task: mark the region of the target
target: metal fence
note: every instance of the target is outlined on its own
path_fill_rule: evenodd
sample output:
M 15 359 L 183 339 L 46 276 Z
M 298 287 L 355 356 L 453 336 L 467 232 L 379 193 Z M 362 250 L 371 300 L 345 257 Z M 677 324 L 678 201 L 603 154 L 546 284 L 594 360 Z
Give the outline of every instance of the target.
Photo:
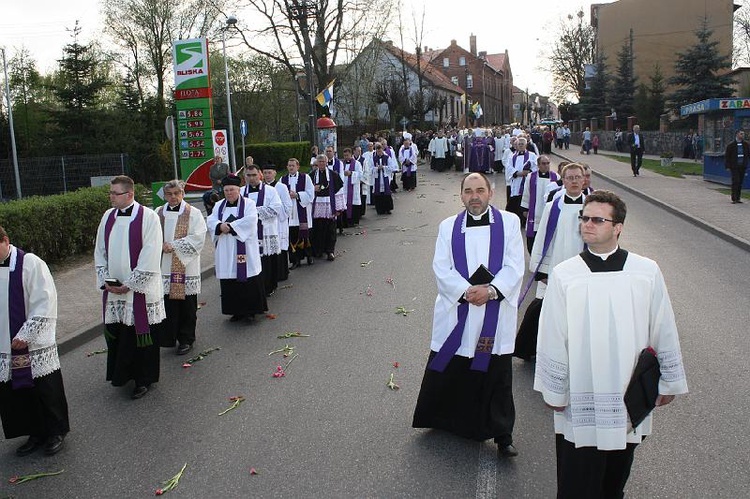
M 37 195 L 48 195 L 65 193 L 79 188 L 106 183 L 110 177 L 127 173 L 127 153 L 115 154 L 68 156 L 28 158 L 19 158 L 18 163 L 19 179 L 16 178 L 16 172 L 11 160 L 0 160 L 0 200 L 18 199 L 18 179 L 22 198 Z M 105 177 L 106 181 L 102 182 L 98 177 Z

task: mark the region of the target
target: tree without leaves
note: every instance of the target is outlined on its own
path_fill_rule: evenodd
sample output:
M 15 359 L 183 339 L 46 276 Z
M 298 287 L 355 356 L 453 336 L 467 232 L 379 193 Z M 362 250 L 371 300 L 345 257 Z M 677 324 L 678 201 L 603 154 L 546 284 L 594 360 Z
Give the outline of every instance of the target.
M 573 15 L 568 15 L 566 20 L 561 21 L 551 54 L 548 58 L 550 63 L 549 71 L 552 73 L 555 83 L 554 95 L 561 99 L 571 95 L 580 100 L 585 90 L 585 65 L 594 63 L 595 54 L 594 50 L 595 32 L 594 28 L 584 22 L 583 11 L 578 11 L 575 20 Z
M 733 45 L 734 49 L 733 58 L 735 66 L 745 66 L 750 65 L 750 4 L 744 5 L 734 13 L 734 41 Z
M 590 88 L 585 91 L 581 99 L 583 117 L 596 118 L 602 118 L 609 114 L 610 109 L 607 104 L 610 91 L 610 77 L 606 62 L 606 56 L 601 52 L 597 58 L 596 67 L 596 72 L 590 83 Z
M 734 92 L 732 88 L 733 78 L 727 73 L 731 68 L 731 56 L 718 54 L 718 41 L 711 39 L 714 31 L 708 27 L 708 21 L 705 17 L 696 32 L 697 43 L 683 52 L 679 52 L 675 66 L 675 75 L 669 79 L 668 83 L 679 88 L 672 93 L 668 99 L 671 105 L 675 108 L 691 103 L 711 98 L 732 96 Z

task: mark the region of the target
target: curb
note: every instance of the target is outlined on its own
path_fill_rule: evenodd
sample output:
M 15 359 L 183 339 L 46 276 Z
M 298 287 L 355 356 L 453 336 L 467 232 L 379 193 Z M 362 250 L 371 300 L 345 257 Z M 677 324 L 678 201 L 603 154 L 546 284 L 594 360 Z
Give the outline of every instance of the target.
M 101 321 L 97 321 L 86 326 L 80 328 L 72 333 L 65 339 L 57 343 L 59 355 L 63 355 L 68 353 L 87 343 L 103 333 L 103 325 Z M 212 265 L 202 270 L 201 275 L 202 280 L 214 275 L 214 266 Z
M 647 201 L 669 212 L 674 215 L 695 225 L 743 250 L 750 252 L 750 242 L 723 229 L 717 227 L 704 220 L 689 214 L 663 201 L 597 171 L 593 170 L 594 175 L 607 181 L 630 193 Z M 567 161 L 575 161 L 554 151 L 552 154 Z

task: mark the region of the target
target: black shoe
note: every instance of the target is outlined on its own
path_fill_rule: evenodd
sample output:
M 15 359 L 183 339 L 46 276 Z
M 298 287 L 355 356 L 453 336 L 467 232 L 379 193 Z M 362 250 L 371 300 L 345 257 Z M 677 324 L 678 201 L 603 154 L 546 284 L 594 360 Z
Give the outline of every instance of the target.
M 193 345 L 191 344 L 181 344 L 177 347 L 176 354 L 179 355 L 184 355 L 191 351 L 193 349 Z
M 309 266 L 314 264 L 314 260 L 312 256 L 308 256 L 307 259 L 307 265 Z
M 328 253 L 327 258 L 328 261 L 334 261 L 335 259 L 335 255 L 332 253 Z
M 236 322 L 241 320 L 245 317 L 244 316 L 243 314 L 234 314 L 236 315 L 232 315 L 229 320 L 231 322 Z
M 516 457 L 519 453 L 517 449 L 511 444 L 505 446 L 498 444 L 498 448 L 497 452 L 498 458 L 503 458 Z
M 25 444 L 16 449 L 16 454 L 21 457 L 26 456 L 34 452 L 42 443 L 42 439 L 35 436 L 29 436 Z
M 297 269 L 300 265 L 300 263 L 298 262 L 294 262 L 289 268 L 289 270 L 292 270 Z
M 48 438 L 44 446 L 44 453 L 50 456 L 55 454 L 64 448 L 64 443 L 65 435 L 53 435 Z
M 148 387 L 144 386 L 136 386 L 132 393 L 131 398 L 131 399 L 136 400 L 141 398 L 149 391 Z

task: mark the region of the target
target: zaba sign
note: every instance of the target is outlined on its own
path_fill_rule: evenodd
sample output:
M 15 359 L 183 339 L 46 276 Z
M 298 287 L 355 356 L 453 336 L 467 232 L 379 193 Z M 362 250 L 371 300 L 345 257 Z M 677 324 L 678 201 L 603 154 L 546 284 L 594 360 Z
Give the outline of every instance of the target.
M 719 109 L 750 109 L 750 99 L 723 99 L 719 101 Z
M 202 88 L 210 88 L 209 77 L 209 70 L 208 47 L 206 38 L 179 40 L 173 42 L 173 50 L 175 81 L 175 90 L 193 89 Z

